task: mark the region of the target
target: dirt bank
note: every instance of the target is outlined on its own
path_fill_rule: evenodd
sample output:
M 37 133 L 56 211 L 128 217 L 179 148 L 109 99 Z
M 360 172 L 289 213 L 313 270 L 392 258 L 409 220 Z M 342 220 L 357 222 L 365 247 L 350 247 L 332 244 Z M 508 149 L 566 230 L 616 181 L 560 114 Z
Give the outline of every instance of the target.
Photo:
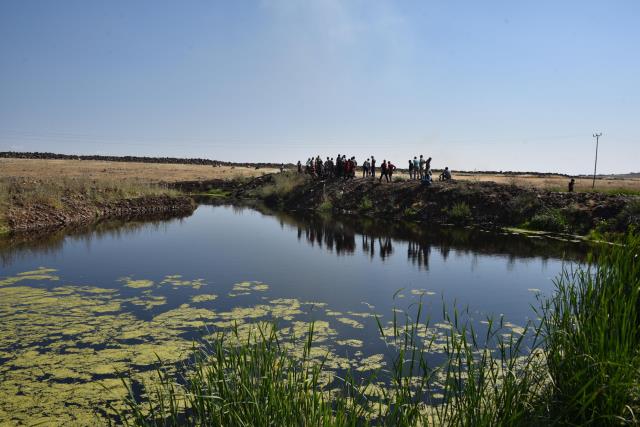
M 192 213 L 196 206 L 190 197 L 180 196 L 153 195 L 135 198 L 110 201 L 102 203 L 97 203 L 77 194 L 62 198 L 59 206 L 43 203 L 38 203 L 25 205 L 17 204 L 11 205 L 4 214 L 3 220 L 7 231 L 11 233 L 37 232 L 53 230 L 65 227 L 85 225 L 102 221 L 108 219 L 128 219 L 145 218 L 156 219 L 160 217 L 188 215 Z
M 268 204 L 288 210 L 317 210 L 352 215 L 433 223 L 477 224 L 487 227 L 525 227 L 539 230 L 585 234 L 600 227 L 605 231 L 624 231 L 632 224 L 640 223 L 640 199 L 634 196 L 612 195 L 597 193 L 563 193 L 490 182 L 473 182 L 463 181 L 437 182 L 428 187 L 415 181 L 387 183 L 361 179 L 349 180 L 313 180 L 293 174 L 277 174 L 260 177 L 239 185 L 233 190 L 227 183 L 225 190 L 237 198 L 260 198 Z

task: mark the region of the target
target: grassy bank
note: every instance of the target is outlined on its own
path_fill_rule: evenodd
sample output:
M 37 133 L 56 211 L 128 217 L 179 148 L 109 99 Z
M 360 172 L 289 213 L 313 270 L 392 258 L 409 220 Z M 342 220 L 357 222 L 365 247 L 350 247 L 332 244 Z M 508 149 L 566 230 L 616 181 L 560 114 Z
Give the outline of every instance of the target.
M 377 180 L 365 179 L 341 180 L 318 180 L 293 171 L 261 177 L 237 186 L 233 193 L 235 197 L 259 199 L 269 205 L 280 209 L 302 211 L 309 210 L 396 220 L 404 220 L 429 224 L 480 225 L 484 227 L 511 227 L 556 233 L 587 236 L 594 233 L 595 240 L 611 240 L 617 238 L 632 226 L 640 226 L 640 198 L 636 196 L 595 193 L 560 193 L 489 182 L 467 182 L 460 181 L 436 182 L 429 186 L 423 185 L 415 181 L 395 180 L 391 183 L 381 183 Z
M 536 312 L 540 322 L 516 333 L 503 335 L 502 321 L 490 322 L 486 333 L 479 334 L 458 311 L 444 317 L 451 325 L 445 348 L 446 361 L 436 366 L 429 364 L 426 357 L 434 344 L 428 337 L 428 320 L 424 319 L 421 304 L 414 316 L 394 317 L 391 328 L 378 322 L 381 337 L 395 354 L 389 367 L 364 378 L 347 371 L 338 375 L 326 372 L 321 359 L 312 357 L 314 346 L 313 326 L 297 340 L 283 341 L 274 325 L 258 324 L 251 334 L 240 334 L 237 329 L 218 334 L 194 351 L 192 361 L 178 377 L 162 369 L 158 371 L 159 381 L 147 388 L 141 397 L 131 392 L 119 420 L 131 425 L 393 425 L 616 425 L 637 423 L 640 358 L 640 334 L 638 330 L 640 295 L 640 237 L 629 236 L 622 246 L 611 246 L 599 255 L 598 262 L 566 271 L 556 279 L 556 294 L 542 302 Z
M 29 221 L 39 221 L 46 225 L 47 217 L 66 218 L 71 220 L 75 216 L 92 211 L 94 216 L 99 216 L 100 209 L 115 203 L 130 200 L 144 198 L 177 198 L 179 193 L 159 185 L 133 180 L 70 178 L 61 177 L 57 178 L 41 179 L 5 178 L 0 179 L 0 232 L 9 232 L 19 228 L 29 228 Z

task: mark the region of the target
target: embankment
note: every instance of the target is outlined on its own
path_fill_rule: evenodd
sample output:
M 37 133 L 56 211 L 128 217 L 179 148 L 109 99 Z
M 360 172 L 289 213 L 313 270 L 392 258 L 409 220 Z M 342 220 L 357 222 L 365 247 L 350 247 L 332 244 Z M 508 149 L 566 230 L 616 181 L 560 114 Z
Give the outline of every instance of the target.
M 384 183 L 367 179 L 341 180 L 315 180 L 293 173 L 286 173 L 263 176 L 246 182 L 224 185 L 224 190 L 234 198 L 262 199 L 266 204 L 288 210 L 312 210 L 395 220 L 407 220 L 427 223 L 448 224 L 472 224 L 487 227 L 524 227 L 537 230 L 566 233 L 586 234 L 593 230 L 623 232 L 630 226 L 640 224 L 640 198 L 633 196 L 592 193 L 564 193 L 489 182 L 452 181 L 448 182 L 437 182 L 430 186 L 423 185 L 416 181 Z M 216 183 L 203 181 L 202 187 L 209 190 L 215 187 Z M 194 191 L 194 184 L 190 183 L 189 190 Z
M 7 209 L 3 216 L 4 226 L 9 233 L 38 232 L 58 229 L 65 227 L 87 225 L 109 219 L 131 219 L 142 218 L 157 219 L 169 216 L 178 216 L 191 214 L 195 208 L 192 198 L 184 196 L 150 195 L 134 198 L 96 202 L 76 195 L 62 198 L 58 206 L 46 203 L 35 203 L 26 205 L 14 204 Z

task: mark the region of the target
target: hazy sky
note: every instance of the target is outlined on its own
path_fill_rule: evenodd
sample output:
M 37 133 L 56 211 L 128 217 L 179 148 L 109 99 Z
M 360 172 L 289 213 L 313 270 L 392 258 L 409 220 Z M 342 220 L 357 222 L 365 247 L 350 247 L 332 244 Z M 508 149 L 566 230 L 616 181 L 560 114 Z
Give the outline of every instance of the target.
M 398 167 L 416 153 L 434 157 L 433 166 L 470 170 L 526 170 L 588 173 L 593 170 L 594 131 L 602 131 L 599 160 L 599 172 L 640 171 L 640 0 L 460 1 L 299 0 L 229 1 L 57 1 L 1 0 L 0 5 L 0 150 L 47 151 L 67 153 L 199 157 L 238 161 L 303 161 L 312 154 L 331 155 L 344 154 L 392 159 Z

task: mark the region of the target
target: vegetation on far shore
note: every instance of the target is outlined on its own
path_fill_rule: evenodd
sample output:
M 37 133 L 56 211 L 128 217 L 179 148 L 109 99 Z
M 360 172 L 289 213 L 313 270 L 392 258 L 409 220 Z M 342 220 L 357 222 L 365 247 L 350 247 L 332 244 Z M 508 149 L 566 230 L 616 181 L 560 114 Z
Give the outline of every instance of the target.
M 594 240 L 614 240 L 624 234 L 632 226 L 640 226 L 640 198 L 626 194 L 618 197 L 614 195 L 604 196 L 599 193 L 593 193 L 594 199 L 583 200 L 576 194 L 539 192 L 530 188 L 519 188 L 499 184 L 458 182 L 442 184 L 434 182 L 432 189 L 445 184 L 448 192 L 439 199 L 437 191 L 424 194 L 407 192 L 399 196 L 402 186 L 396 187 L 398 191 L 384 191 L 390 184 L 371 181 L 365 186 L 365 181 L 358 180 L 354 181 L 330 180 L 319 186 L 309 175 L 288 171 L 248 183 L 248 189 L 242 196 L 260 199 L 270 205 L 283 208 L 316 210 L 322 212 L 339 212 L 375 217 L 382 215 L 412 221 L 447 223 L 462 225 L 489 224 L 494 227 L 516 227 L 527 230 L 586 236 Z M 398 183 L 406 183 L 406 180 L 394 180 Z M 595 213 L 594 208 L 600 209 L 599 213 Z M 602 213 L 607 219 L 599 218 Z
M 566 270 L 555 280 L 556 293 L 547 299 L 542 298 L 535 312 L 539 321 L 507 336 L 500 333 L 503 320 L 493 323 L 490 319 L 486 333 L 479 333 L 457 312 L 445 316 L 452 326 L 446 345 L 446 362 L 437 366 L 430 365 L 425 357 L 433 343 L 429 341 L 420 304 L 414 317 L 394 318 L 392 328 L 386 328 L 378 321 L 381 338 L 395 350 L 396 357 L 388 370 L 380 369 L 370 376 L 358 379 L 349 371 L 328 380 L 321 364 L 308 357 L 314 349 L 313 323 L 301 343 L 281 341 L 276 326 L 269 324 L 258 325 L 252 334 L 240 337 L 236 329 L 218 335 L 211 341 L 194 350 L 192 362 L 183 375 L 177 377 L 162 369 L 158 369 L 158 381 L 139 397 L 130 389 L 124 410 L 119 411 L 120 422 L 134 426 L 169 425 L 319 425 L 330 426 L 377 425 L 411 426 L 416 425 L 613 425 L 636 424 L 640 406 L 638 373 L 640 369 L 640 334 L 637 327 L 640 316 L 640 236 L 629 234 L 621 245 L 607 247 L 586 265 Z M 303 345 L 302 357 L 293 357 L 289 349 L 297 345 Z

